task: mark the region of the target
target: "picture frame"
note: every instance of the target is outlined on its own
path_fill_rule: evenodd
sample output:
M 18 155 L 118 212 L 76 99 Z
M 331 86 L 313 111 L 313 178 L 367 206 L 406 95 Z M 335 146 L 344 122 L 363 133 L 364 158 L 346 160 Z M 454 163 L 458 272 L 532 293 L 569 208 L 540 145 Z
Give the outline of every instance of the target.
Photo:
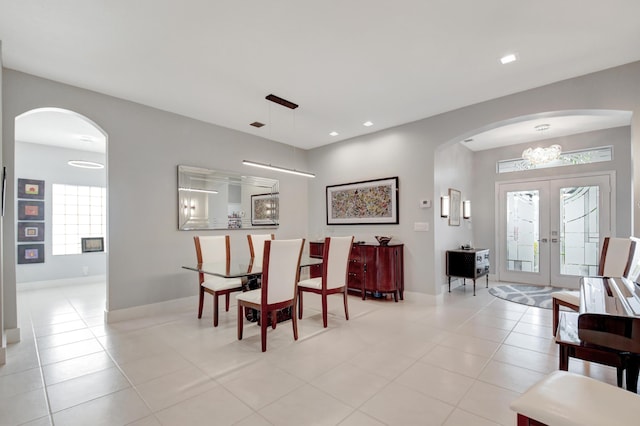
M 17 199 L 30 199 L 45 200 L 45 180 L 39 180 L 19 178 L 18 181 Z
M 18 220 L 39 220 L 37 221 L 44 220 L 44 201 L 28 200 L 18 200 Z
M 399 192 L 398 177 L 393 177 L 326 186 L 326 225 L 380 224 L 399 224 Z
M 17 246 L 18 250 L 18 255 L 17 264 L 27 264 L 44 263 L 45 261 L 44 244 L 22 244 Z
M 104 252 L 104 237 L 82 237 L 81 240 L 81 253 L 96 252 Z
M 253 226 L 258 225 L 279 225 L 279 193 L 269 193 L 267 194 L 259 194 L 251 195 L 251 223 Z
M 461 220 L 461 192 L 458 190 L 449 187 L 449 217 L 448 222 L 449 226 L 460 226 Z
M 18 222 L 18 233 L 17 238 L 18 242 L 37 242 L 44 241 L 45 222 Z

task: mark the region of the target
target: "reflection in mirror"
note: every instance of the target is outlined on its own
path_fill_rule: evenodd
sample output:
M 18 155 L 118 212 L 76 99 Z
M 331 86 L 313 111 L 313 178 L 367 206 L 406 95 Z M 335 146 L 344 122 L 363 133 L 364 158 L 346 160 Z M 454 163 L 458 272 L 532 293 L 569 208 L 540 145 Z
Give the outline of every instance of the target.
M 273 227 L 279 225 L 279 181 L 274 179 L 246 176 L 230 172 L 178 165 L 178 214 L 180 230 L 209 229 L 232 229 Z

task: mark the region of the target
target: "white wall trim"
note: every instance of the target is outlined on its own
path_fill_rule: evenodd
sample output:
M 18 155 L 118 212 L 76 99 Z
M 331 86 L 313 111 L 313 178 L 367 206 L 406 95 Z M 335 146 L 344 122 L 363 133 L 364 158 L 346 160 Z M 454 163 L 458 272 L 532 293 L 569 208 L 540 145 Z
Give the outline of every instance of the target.
M 184 310 L 192 309 L 195 315 L 197 315 L 197 298 L 193 296 L 183 298 L 175 299 L 162 302 L 109 311 L 105 309 L 104 316 L 105 323 L 113 323 L 127 320 L 136 319 L 163 314 L 167 314 L 186 311 Z
M 0 365 L 2 365 L 6 364 L 6 351 L 5 347 L 0 346 Z
M 106 282 L 106 275 L 97 275 L 93 276 L 86 276 L 73 278 L 69 278 L 53 280 L 37 281 L 18 283 L 16 284 L 18 291 L 26 291 L 35 290 L 72 285 L 86 284 L 91 283 Z
M 20 342 L 21 338 L 20 328 L 13 328 L 11 329 L 5 329 L 6 344 L 11 344 Z

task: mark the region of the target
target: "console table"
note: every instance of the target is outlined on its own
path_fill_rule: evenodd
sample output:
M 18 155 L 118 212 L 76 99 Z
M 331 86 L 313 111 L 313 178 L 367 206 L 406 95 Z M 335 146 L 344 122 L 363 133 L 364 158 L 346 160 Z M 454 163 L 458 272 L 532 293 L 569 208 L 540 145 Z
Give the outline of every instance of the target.
M 489 249 L 460 249 L 456 250 L 450 250 L 446 252 L 446 272 L 448 279 L 449 292 L 451 292 L 451 276 L 463 278 L 463 285 L 466 284 L 466 278 L 473 279 L 473 293 L 475 297 L 475 289 L 476 279 L 486 275 L 487 283 L 486 285 L 488 289 L 488 277 L 490 266 L 490 256 Z
M 378 294 L 393 293 L 395 301 L 403 300 L 404 292 L 403 244 L 390 244 L 383 246 L 376 243 L 354 243 L 349 257 L 348 284 L 348 289 L 361 295 L 365 301 L 367 293 Z M 322 258 L 324 242 L 316 242 L 310 241 L 310 257 Z M 312 278 L 322 276 L 322 265 L 311 266 L 310 273 Z

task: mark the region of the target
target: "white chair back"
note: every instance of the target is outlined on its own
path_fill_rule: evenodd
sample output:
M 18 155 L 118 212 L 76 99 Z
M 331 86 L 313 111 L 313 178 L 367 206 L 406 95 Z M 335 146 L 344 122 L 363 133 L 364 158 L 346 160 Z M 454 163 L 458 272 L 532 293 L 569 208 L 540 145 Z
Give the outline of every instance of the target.
M 605 237 L 605 241 L 603 245 L 603 252 L 600 260 L 605 264 L 599 266 L 600 276 L 611 277 L 624 277 L 628 271 L 633 253 L 631 252 L 632 244 L 632 240 L 628 238 L 617 238 Z
M 273 234 L 249 234 L 248 237 L 250 244 L 250 251 L 252 246 L 253 264 L 261 265 L 263 261 L 264 249 L 264 243 L 269 240 L 273 240 Z
M 333 237 L 329 238 L 329 248 L 327 258 L 327 265 L 326 288 L 331 289 L 346 286 L 348 262 L 353 240 L 353 236 L 348 237 Z
M 223 235 L 221 236 L 199 236 L 198 238 L 200 242 L 200 249 L 203 263 L 209 263 L 226 262 L 227 258 L 227 253 L 228 235 Z
M 263 261 L 263 270 L 266 271 L 266 276 L 263 272 L 262 287 L 262 297 L 268 304 L 272 304 L 294 299 L 299 275 L 299 268 L 304 239 L 295 239 L 291 240 L 268 240 L 266 244 L 271 244 L 267 255 Z

